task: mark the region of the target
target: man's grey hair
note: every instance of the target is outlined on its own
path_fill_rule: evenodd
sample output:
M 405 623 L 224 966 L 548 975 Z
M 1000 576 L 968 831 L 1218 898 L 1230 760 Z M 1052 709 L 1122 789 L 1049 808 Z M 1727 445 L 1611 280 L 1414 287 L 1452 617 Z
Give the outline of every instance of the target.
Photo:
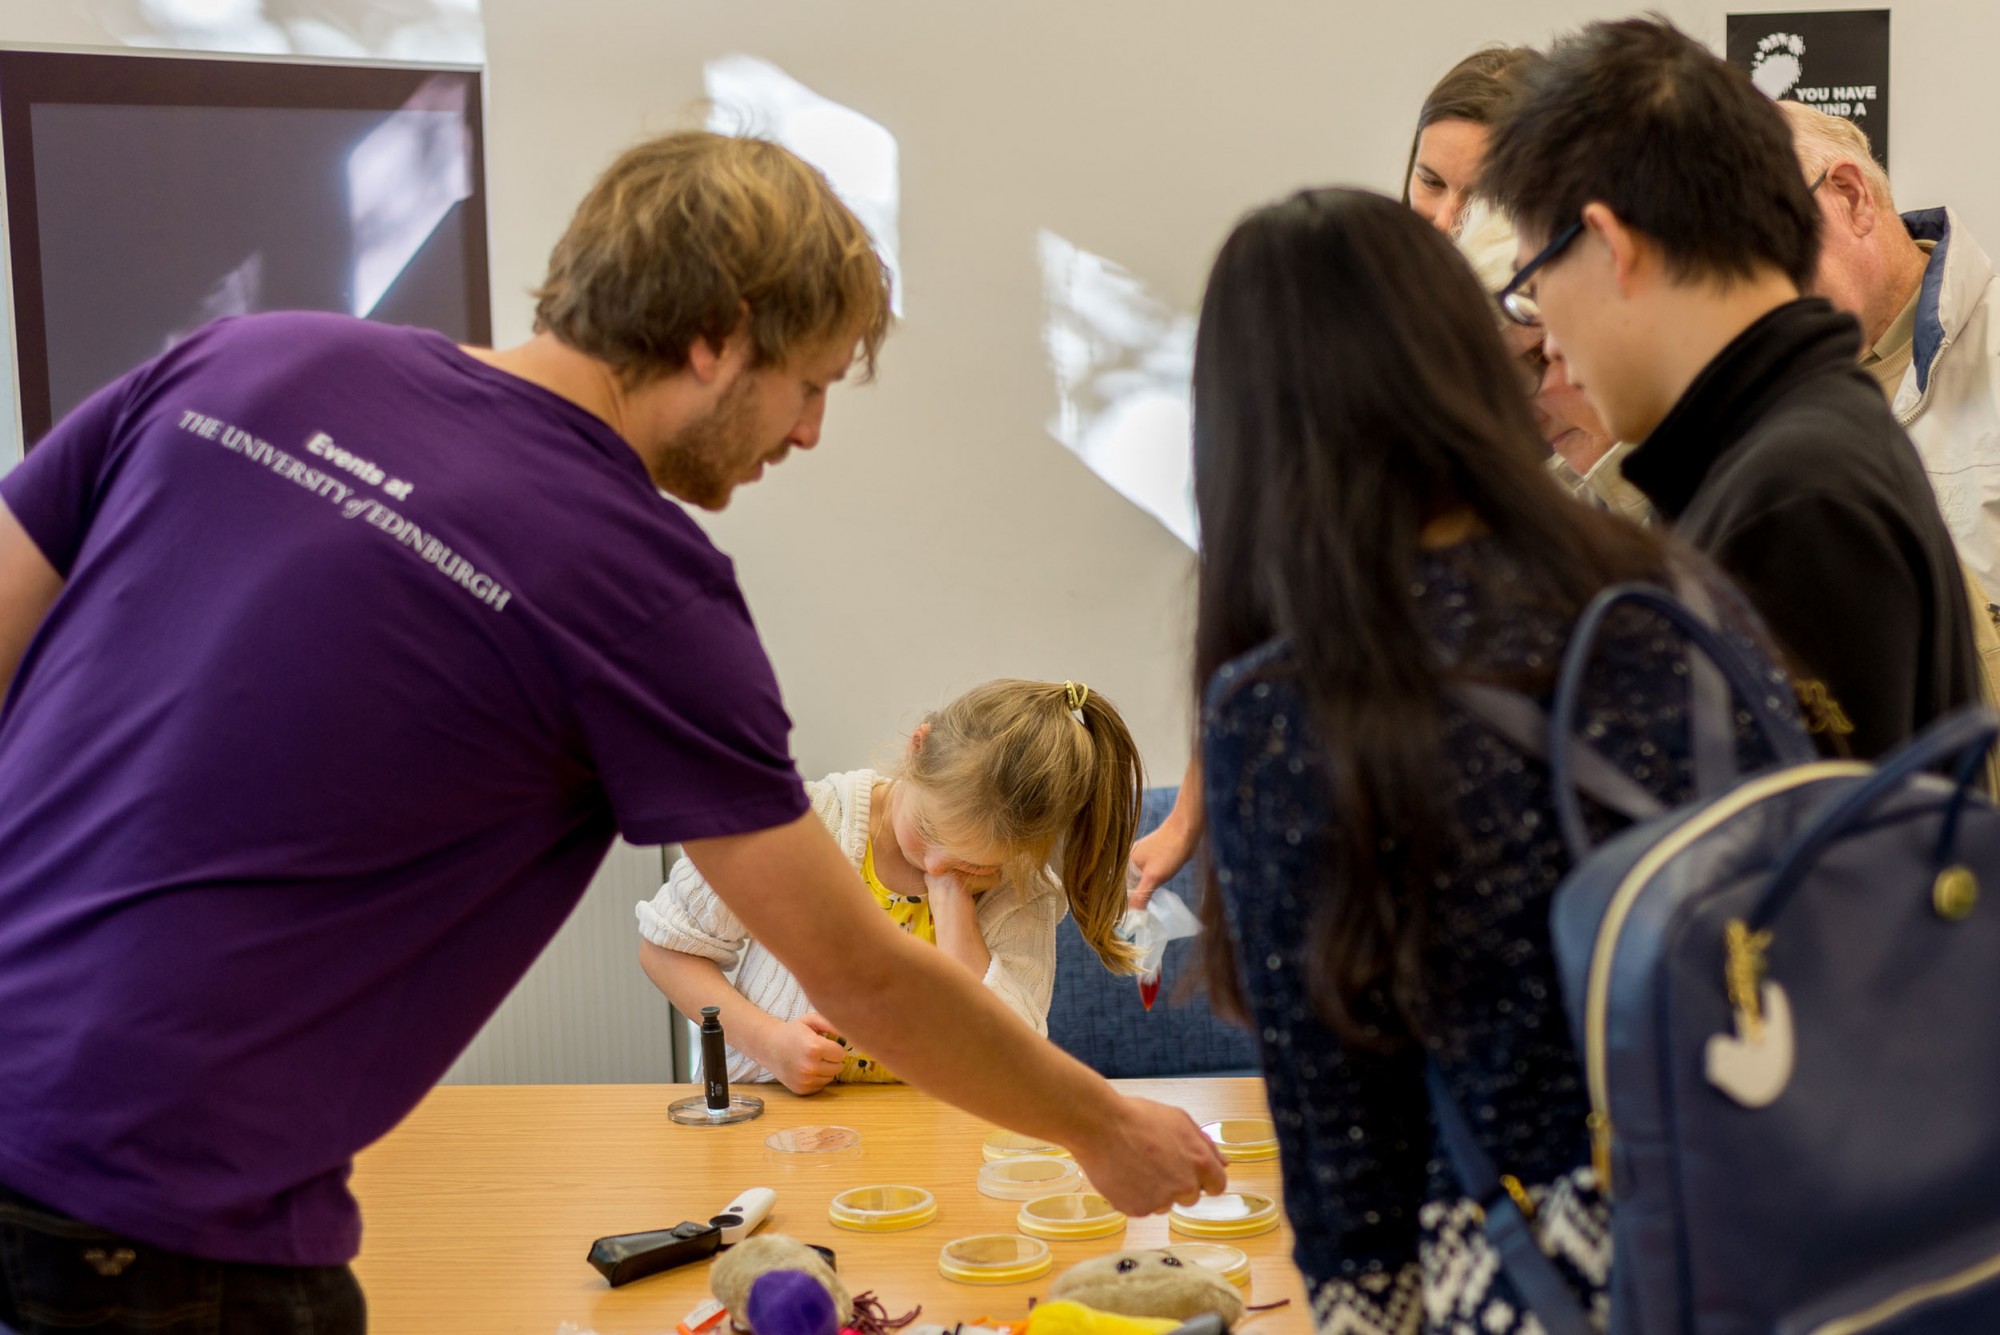
M 1792 130 L 1795 147 L 1805 179 L 1810 182 L 1841 162 L 1850 162 L 1859 169 L 1877 206 L 1892 214 L 1896 213 L 1889 177 L 1874 157 L 1865 133 L 1850 120 L 1828 114 L 1801 102 L 1787 100 L 1777 103 Z

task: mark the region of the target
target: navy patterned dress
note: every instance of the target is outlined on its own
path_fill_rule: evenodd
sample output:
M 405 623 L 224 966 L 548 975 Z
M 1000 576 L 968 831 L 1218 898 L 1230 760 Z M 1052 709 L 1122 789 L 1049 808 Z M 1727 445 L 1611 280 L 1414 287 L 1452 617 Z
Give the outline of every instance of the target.
M 1209 685 L 1202 735 L 1211 855 L 1276 1120 L 1295 1251 L 1322 1335 L 1504 1335 L 1541 1329 L 1523 1310 L 1436 1140 L 1419 1043 L 1383 1053 L 1344 1046 L 1311 1006 L 1309 921 L 1329 890 L 1335 802 L 1287 646 L 1273 642 L 1225 666 Z M 1457 836 L 1439 853 L 1426 950 L 1426 1042 L 1494 1162 L 1529 1186 L 1540 1243 L 1603 1322 L 1610 1251 L 1607 1208 L 1590 1169 L 1585 1080 L 1561 1002 L 1548 931 L 1550 899 L 1570 863 L 1554 815 L 1546 769 L 1469 716 L 1448 707 L 1443 718 L 1441 799 Z M 1687 733 L 1687 668 L 1680 639 L 1659 616 L 1631 608 L 1613 615 L 1599 646 L 1583 699 L 1583 733 L 1610 761 L 1671 805 L 1693 797 Z M 1490 538 L 1423 554 L 1414 590 L 1423 626 L 1441 661 L 1477 678 L 1548 668 L 1559 660 L 1571 626 L 1536 605 L 1510 555 Z M 1765 745 L 1738 713 L 1738 763 L 1746 772 L 1771 762 Z M 1766 668 L 1772 702 L 1793 712 L 1785 676 L 1741 633 L 1730 636 Z M 1733 593 L 1715 590 L 1726 623 L 1754 625 Z M 1597 838 L 1611 833 L 1620 821 L 1585 802 Z

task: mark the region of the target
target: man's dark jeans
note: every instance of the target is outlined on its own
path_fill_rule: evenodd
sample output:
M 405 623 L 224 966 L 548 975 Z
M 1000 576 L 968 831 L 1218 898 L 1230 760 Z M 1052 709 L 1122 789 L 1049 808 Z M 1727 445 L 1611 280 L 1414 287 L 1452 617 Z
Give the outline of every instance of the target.
M 147 1335 L 362 1335 L 366 1325 L 364 1297 L 349 1267 L 287 1267 L 215 1262 L 167 1251 L 82 1223 L 0 1185 L 0 1328 L 26 1335 L 131 1332 Z

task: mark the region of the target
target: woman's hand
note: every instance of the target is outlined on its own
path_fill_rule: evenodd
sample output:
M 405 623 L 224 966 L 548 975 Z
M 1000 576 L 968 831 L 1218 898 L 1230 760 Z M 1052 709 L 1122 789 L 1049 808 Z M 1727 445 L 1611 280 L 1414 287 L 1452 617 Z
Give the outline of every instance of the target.
M 1190 760 L 1172 809 L 1159 828 L 1133 843 L 1128 870 L 1128 909 L 1145 909 L 1156 889 L 1188 865 L 1199 843 L 1204 830 L 1202 774 L 1198 756 Z

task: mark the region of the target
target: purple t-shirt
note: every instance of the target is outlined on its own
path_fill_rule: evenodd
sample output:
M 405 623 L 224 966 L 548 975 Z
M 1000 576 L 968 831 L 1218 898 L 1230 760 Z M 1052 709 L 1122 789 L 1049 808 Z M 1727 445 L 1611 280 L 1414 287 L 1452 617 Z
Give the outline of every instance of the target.
M 632 448 L 582 408 L 468 357 L 439 335 L 330 316 L 285 313 L 216 323 L 89 399 L 0 483 L 0 496 L 66 581 L 0 712 L 0 1182 L 86 1220 L 164 1247 L 229 1261 L 338 1264 L 358 1250 L 360 1217 L 346 1185 L 351 1156 L 405 1116 L 470 1040 L 569 913 L 616 833 L 648 845 L 772 828 L 806 812 L 780 693 L 727 559 L 652 483 Z

